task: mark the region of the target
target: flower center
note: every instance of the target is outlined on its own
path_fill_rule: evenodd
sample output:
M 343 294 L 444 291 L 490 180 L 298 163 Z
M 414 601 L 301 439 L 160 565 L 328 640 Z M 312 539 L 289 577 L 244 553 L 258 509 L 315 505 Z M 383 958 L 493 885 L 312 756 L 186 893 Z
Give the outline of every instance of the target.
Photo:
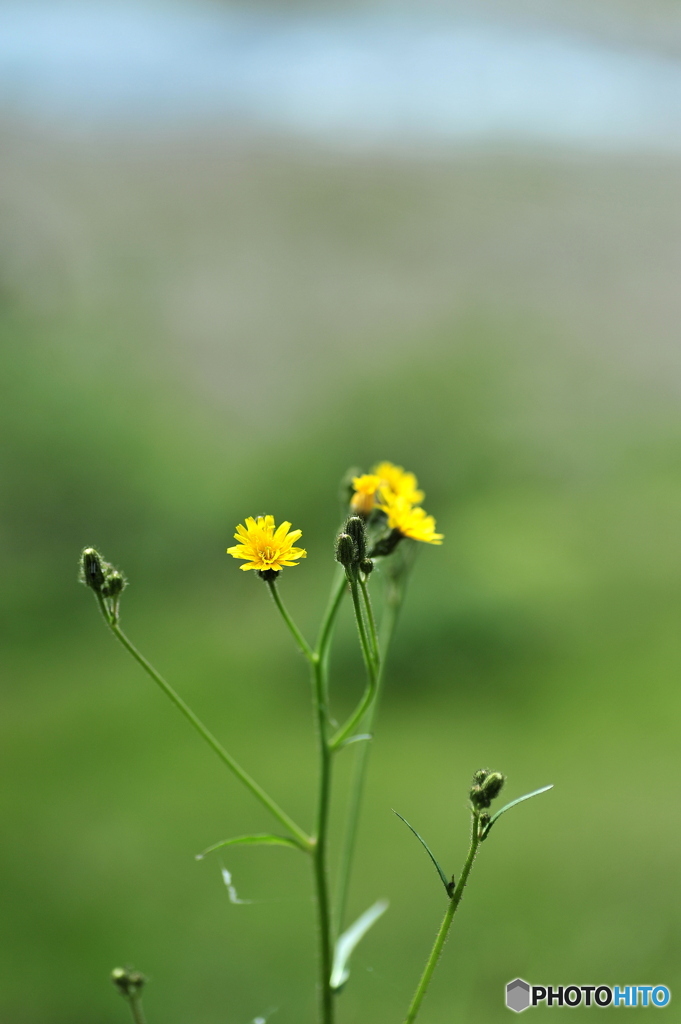
M 262 549 L 261 554 L 263 561 L 270 562 L 274 561 L 276 557 L 274 550 L 269 546 Z

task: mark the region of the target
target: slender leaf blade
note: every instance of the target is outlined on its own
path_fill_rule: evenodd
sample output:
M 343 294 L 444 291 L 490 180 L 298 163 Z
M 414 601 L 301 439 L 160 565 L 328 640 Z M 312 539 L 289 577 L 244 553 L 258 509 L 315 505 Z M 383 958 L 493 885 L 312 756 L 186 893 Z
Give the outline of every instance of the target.
M 286 837 L 270 834 L 254 834 L 234 837 L 217 843 L 207 848 L 201 853 L 196 855 L 195 859 L 200 860 L 210 853 L 227 846 L 240 845 L 276 845 L 296 848 L 301 849 L 300 845 L 294 840 Z
M 350 957 L 356 947 L 367 932 L 388 908 L 389 904 L 387 900 L 379 900 L 366 911 L 344 932 L 340 935 L 335 944 L 330 986 L 333 991 L 339 991 L 347 981 L 350 973 L 348 965 Z
M 423 838 L 403 816 L 393 809 L 396 816 L 402 820 L 412 832 L 420 842 L 428 854 L 438 873 L 448 895 L 450 895 L 450 884 L 441 866 Z
M 496 820 L 504 813 L 518 804 L 552 789 L 554 784 L 551 784 L 521 796 L 506 804 L 492 816 L 483 833 L 481 839 L 485 839 Z
M 339 744 L 337 749 L 341 749 L 355 743 L 365 741 L 369 741 L 373 739 L 373 734 L 369 733 L 364 734 L 355 734 L 344 740 Z

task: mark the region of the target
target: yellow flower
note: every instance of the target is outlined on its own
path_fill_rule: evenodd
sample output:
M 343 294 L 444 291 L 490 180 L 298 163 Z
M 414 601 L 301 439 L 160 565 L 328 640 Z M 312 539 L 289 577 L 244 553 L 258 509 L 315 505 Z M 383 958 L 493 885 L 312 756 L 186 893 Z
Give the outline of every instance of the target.
M 404 536 L 415 540 L 438 545 L 442 543 L 443 535 L 435 532 L 436 525 L 434 517 L 430 515 L 421 507 L 413 507 L 404 496 L 396 496 L 383 501 L 378 507 L 387 514 L 389 527 L 398 531 Z
M 376 503 L 376 495 L 383 482 L 381 476 L 370 474 L 366 474 L 352 479 L 352 485 L 354 489 L 354 493 L 350 503 L 352 511 L 361 515 L 368 515 L 372 510 Z
M 415 475 L 385 460 L 374 467 L 372 473 L 353 478 L 352 483 L 354 491 L 350 504 L 353 512 L 367 516 L 379 502 L 379 499 L 389 501 L 396 497 L 402 497 L 411 505 L 418 505 L 424 498 L 424 492 L 418 489 L 418 482 Z
M 401 467 L 385 461 L 375 466 L 372 472 L 382 479 L 382 491 L 384 495 L 389 492 L 395 497 L 399 496 L 405 498 L 410 505 L 417 505 L 423 501 L 425 496 L 424 492 L 418 489 L 418 482 L 415 474 L 406 471 Z
M 227 553 L 236 558 L 244 559 L 247 563 L 239 567 L 245 571 L 252 569 L 264 571 L 269 570 L 280 571 L 283 566 L 295 566 L 298 559 L 306 557 L 306 550 L 292 546 L 302 536 L 302 530 L 297 530 L 287 533 L 292 524 L 286 520 L 275 530 L 275 521 L 272 514 L 256 518 L 250 517 L 246 518 L 245 525 L 238 524 L 234 538 L 241 543 L 227 549 Z

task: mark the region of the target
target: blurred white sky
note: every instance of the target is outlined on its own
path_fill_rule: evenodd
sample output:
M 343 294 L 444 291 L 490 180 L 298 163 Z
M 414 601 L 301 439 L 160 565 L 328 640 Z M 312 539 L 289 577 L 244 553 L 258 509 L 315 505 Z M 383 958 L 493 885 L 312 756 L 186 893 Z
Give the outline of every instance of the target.
M 140 123 L 146 128 L 221 122 L 303 137 L 328 144 L 365 148 L 461 142 L 537 142 L 606 150 L 681 150 L 681 61 L 630 43 L 609 43 L 566 28 L 502 17 L 490 7 L 478 17 L 429 8 L 410 14 L 386 4 L 372 9 L 329 13 L 226 7 L 208 3 L 51 0 L 11 0 L 0 5 L 0 116 L 97 129 Z

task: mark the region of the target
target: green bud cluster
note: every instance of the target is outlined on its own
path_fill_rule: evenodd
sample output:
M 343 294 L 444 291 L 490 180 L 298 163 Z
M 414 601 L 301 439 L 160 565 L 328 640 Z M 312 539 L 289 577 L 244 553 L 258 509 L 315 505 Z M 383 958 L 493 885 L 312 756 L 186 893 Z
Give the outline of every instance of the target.
M 492 802 L 500 793 L 506 779 L 500 772 L 493 772 L 488 769 L 481 769 L 474 774 L 472 787 L 469 794 L 472 805 L 477 810 L 489 808 Z
M 104 559 L 95 548 L 89 547 L 84 549 L 81 555 L 79 579 L 85 585 L 94 591 L 112 623 L 118 622 L 118 602 L 127 582 L 123 574 Z
M 336 540 L 336 560 L 344 567 L 349 578 L 356 578 L 358 570 L 368 576 L 374 568 L 373 563 L 367 556 L 367 546 L 366 527 L 362 517 L 354 515 L 347 518 L 343 529 Z
M 143 974 L 130 968 L 125 968 L 117 967 L 111 973 L 111 981 L 117 988 L 121 994 L 127 998 L 138 998 L 147 980 Z
M 96 593 L 106 597 L 116 598 L 121 594 L 127 583 L 122 573 L 105 560 L 96 549 L 90 547 L 84 549 L 81 556 L 80 569 L 80 581 Z

